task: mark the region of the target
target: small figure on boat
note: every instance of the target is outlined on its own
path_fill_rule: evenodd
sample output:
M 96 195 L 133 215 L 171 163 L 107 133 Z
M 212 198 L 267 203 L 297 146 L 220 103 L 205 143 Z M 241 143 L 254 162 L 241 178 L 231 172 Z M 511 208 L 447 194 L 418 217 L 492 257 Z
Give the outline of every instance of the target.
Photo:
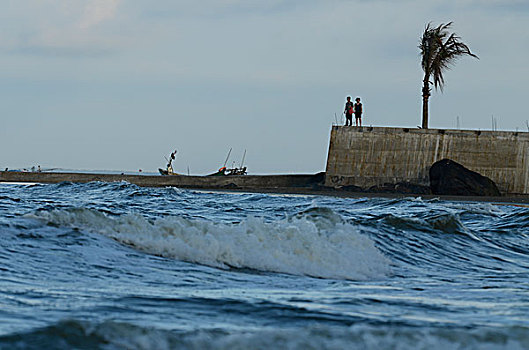
M 166 158 L 167 163 L 166 168 L 165 170 L 160 168 L 159 169 L 160 174 L 163 175 L 179 175 L 173 171 L 172 162 L 176 157 L 177 150 L 175 150 L 175 151 L 171 153 L 169 159 Z

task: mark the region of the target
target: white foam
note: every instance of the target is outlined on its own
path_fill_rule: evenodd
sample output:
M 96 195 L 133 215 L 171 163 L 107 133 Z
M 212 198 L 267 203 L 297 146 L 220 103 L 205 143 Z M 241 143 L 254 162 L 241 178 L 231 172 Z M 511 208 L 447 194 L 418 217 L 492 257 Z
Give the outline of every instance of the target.
M 241 329 L 202 329 L 186 331 L 175 331 L 136 326 L 132 324 L 109 321 L 98 324 L 83 322 L 70 321 L 60 323 L 57 327 L 61 332 L 54 331 L 52 336 L 67 334 L 71 328 L 75 333 L 81 328 L 87 340 L 97 341 L 106 349 L 198 349 L 202 350 L 213 349 L 326 349 L 380 349 L 404 350 L 411 349 L 438 350 L 453 349 L 469 350 L 474 349 L 493 349 L 518 350 L 527 349 L 529 333 L 527 328 L 514 326 L 497 328 L 478 327 L 473 329 L 457 328 L 437 328 L 427 327 L 354 325 L 350 327 L 341 327 L 321 325 L 298 328 L 285 327 L 280 329 L 275 328 Z M 22 348 L 26 343 L 22 340 L 17 342 L 18 348 Z
M 479 214 L 495 216 L 501 216 L 505 214 L 505 211 L 500 208 L 501 205 L 506 205 L 503 203 L 488 203 L 484 202 L 484 203 L 477 202 L 475 203 L 466 203 L 464 204 L 458 203 L 450 205 L 449 207 L 459 210 L 463 210 L 465 212 L 473 214 Z
M 273 222 L 267 222 L 261 218 L 248 218 L 239 223 L 217 223 L 200 219 L 188 219 L 172 216 L 152 220 L 148 220 L 142 216 L 133 214 L 116 217 L 109 217 L 98 211 L 86 209 L 40 211 L 33 216 L 61 225 L 73 226 L 99 233 L 148 253 L 190 262 L 222 268 L 233 267 L 327 278 L 359 280 L 382 278 L 390 272 L 390 262 L 375 246 L 370 238 L 358 232 L 355 226 L 330 218 L 322 218 L 312 215 L 298 215 L 294 217 Z
M 390 349 L 395 350 L 420 349 L 429 350 L 462 349 L 500 349 L 517 350 L 526 349 L 526 344 L 528 337 L 527 329 L 523 328 L 510 327 L 506 329 L 490 329 L 482 328 L 474 330 L 406 327 L 375 327 L 361 325 L 348 328 L 323 326 L 298 329 L 289 328 L 278 330 L 267 329 L 258 331 L 243 332 L 220 334 L 210 331 L 200 331 L 186 334 L 178 338 L 178 341 L 171 344 L 171 337 L 160 337 L 167 340 L 166 344 L 187 349 L 331 349 Z M 126 344 L 135 345 L 136 341 Z

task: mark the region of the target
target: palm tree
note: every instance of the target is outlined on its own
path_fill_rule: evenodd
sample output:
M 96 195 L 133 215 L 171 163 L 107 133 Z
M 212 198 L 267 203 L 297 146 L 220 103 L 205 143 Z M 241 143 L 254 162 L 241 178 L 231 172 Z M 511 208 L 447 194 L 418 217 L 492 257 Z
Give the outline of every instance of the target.
M 465 54 L 480 59 L 471 52 L 468 46 L 460 41 L 461 38 L 454 33 L 449 33 L 448 29 L 452 26 L 452 22 L 445 24 L 441 24 L 434 28 L 428 22 L 419 44 L 420 54 L 422 61 L 421 63 L 424 74 L 422 93 L 423 101 L 423 105 L 422 128 L 428 128 L 428 104 L 431 93 L 430 83 L 434 85 L 436 89 L 443 91 L 444 83 L 444 78 L 443 73 L 454 65 L 456 60 Z M 433 83 L 429 80 L 433 77 Z

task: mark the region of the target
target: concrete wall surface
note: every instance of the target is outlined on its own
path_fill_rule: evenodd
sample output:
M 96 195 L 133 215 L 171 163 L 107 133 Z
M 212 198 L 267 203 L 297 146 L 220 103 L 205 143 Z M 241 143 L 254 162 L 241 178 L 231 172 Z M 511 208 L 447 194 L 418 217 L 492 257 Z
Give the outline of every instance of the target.
M 432 164 L 444 158 L 449 158 L 468 168 L 492 179 L 503 193 L 529 193 L 529 133 L 522 132 L 464 130 L 421 129 L 414 128 L 358 127 L 332 126 L 326 172 L 326 186 L 339 187 L 349 185 L 359 186 L 364 188 L 385 183 L 410 182 L 429 186 L 429 169 Z

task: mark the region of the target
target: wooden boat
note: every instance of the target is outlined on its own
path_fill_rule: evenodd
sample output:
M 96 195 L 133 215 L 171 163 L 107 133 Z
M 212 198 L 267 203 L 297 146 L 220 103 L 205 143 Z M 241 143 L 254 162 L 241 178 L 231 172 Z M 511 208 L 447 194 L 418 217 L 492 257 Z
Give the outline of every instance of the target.
M 206 176 L 226 176 L 243 175 L 247 175 L 247 168 L 243 167 L 244 161 L 246 155 L 246 151 L 245 149 L 244 154 L 239 168 L 236 167 L 232 168 L 226 168 L 226 165 L 229 159 L 232 149 L 230 148 L 226 159 L 223 166 L 216 172 L 208 175 Z
M 158 171 L 159 169 L 160 174 L 165 176 L 166 175 L 179 175 L 179 174 L 172 171 L 172 167 L 171 169 L 163 169 L 159 168 Z
M 225 167 L 221 167 L 217 172 L 207 175 L 208 176 L 226 176 L 243 175 L 247 175 L 247 169 L 246 167 L 238 168 L 232 168 L 230 169 Z
M 245 150 L 240 167 L 228 168 L 226 166 L 226 162 L 227 164 L 232 149 L 230 148 L 228 155 L 224 164 L 217 172 L 205 176 L 226 176 L 243 175 L 247 175 L 247 167 L 243 167 L 244 159 L 246 154 L 246 150 Z M 172 167 L 172 161 L 175 160 L 177 151 L 172 152 L 169 158 L 165 158 L 167 161 L 166 169 L 159 168 L 159 173 L 164 176 L 175 175 L 180 175 L 182 174 L 175 173 Z

